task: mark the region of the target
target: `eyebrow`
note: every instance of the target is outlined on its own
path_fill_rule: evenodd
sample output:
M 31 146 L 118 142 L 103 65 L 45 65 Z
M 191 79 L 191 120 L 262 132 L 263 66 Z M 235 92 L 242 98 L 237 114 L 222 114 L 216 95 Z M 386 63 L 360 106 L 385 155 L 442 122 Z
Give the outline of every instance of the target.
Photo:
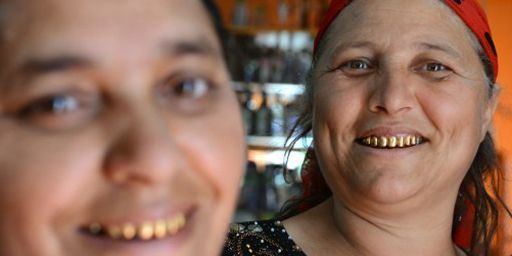
M 461 57 L 460 53 L 450 46 L 445 44 L 439 44 L 437 43 L 435 44 L 423 42 L 418 42 L 420 43 L 416 43 L 415 46 L 420 49 L 422 49 L 438 51 L 446 53 L 456 58 L 460 59 Z
M 190 40 L 182 40 L 176 41 L 170 40 L 166 40 L 161 43 L 161 47 L 164 53 L 168 56 L 173 58 L 185 56 L 190 55 L 197 55 L 212 56 L 219 55 L 218 50 L 210 43 L 205 38 L 201 37 L 196 39 Z
M 95 66 L 94 61 L 84 56 L 69 54 L 64 54 L 51 57 L 34 57 L 22 62 L 16 74 L 21 75 L 25 79 L 51 73 L 62 72 L 77 69 L 89 68 Z M 168 56 L 170 58 L 176 58 L 190 55 L 221 56 L 220 52 L 205 38 L 201 37 L 194 40 L 164 40 L 159 46 L 164 55 Z M 0 86 L 2 91 L 11 89 L 12 86 L 5 86 L 7 88 L 2 88 L 4 86 Z
M 24 81 L 29 80 L 40 75 L 57 72 L 63 72 L 74 69 L 91 67 L 95 64 L 90 60 L 82 56 L 63 54 L 48 58 L 42 57 L 33 57 L 21 62 L 18 68 L 13 71 L 10 75 L 14 81 Z M 4 93 L 8 92 L 17 87 L 17 82 L 12 82 L 14 83 L 0 84 L 0 92 Z
M 344 42 L 337 45 L 334 49 L 331 55 L 331 62 L 338 57 L 340 53 L 349 48 L 374 48 L 375 46 L 375 44 L 369 41 L 359 41 L 357 42 Z
M 93 66 L 93 62 L 85 57 L 73 55 L 59 55 L 59 56 L 48 58 L 33 58 L 26 61 L 21 65 L 21 73 L 30 76 L 48 73 L 64 71 L 72 69 L 88 67 Z

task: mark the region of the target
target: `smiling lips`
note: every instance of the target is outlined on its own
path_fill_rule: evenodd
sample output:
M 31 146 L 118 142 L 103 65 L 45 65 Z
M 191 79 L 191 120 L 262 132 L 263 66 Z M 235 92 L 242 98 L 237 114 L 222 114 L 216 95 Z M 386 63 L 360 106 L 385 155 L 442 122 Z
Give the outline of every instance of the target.
M 180 213 L 174 216 L 164 219 L 160 219 L 151 221 L 147 221 L 140 224 L 126 223 L 119 225 L 108 225 L 97 223 L 90 224 L 87 229 L 88 233 L 95 236 L 103 236 L 118 240 L 130 241 L 136 239 L 146 241 L 154 239 L 162 239 L 174 236 L 182 230 L 187 224 L 187 218 L 184 213 Z
M 365 146 L 368 146 L 374 148 L 383 149 L 406 148 L 411 147 L 422 144 L 426 140 L 422 136 L 412 135 L 401 135 L 399 136 L 369 136 L 358 139 L 357 138 L 357 142 Z

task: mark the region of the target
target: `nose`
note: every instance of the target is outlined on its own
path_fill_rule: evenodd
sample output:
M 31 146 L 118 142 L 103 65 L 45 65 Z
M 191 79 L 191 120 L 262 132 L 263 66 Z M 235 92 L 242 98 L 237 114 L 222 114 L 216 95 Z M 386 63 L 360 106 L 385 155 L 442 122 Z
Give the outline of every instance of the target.
M 411 110 L 415 101 L 412 84 L 409 84 L 406 74 L 402 74 L 398 71 L 386 71 L 378 75 L 373 85 L 369 90 L 370 93 L 368 103 L 369 110 L 374 113 L 381 113 L 389 115 L 396 115 Z
M 105 157 L 103 170 L 107 179 L 112 183 L 124 185 L 143 185 L 141 186 L 153 185 L 159 182 L 166 182 L 182 168 L 182 162 L 185 157 L 180 157 L 180 151 L 174 140 L 166 121 L 156 114 L 141 113 L 129 118 L 126 118 L 130 121 L 124 122 L 113 140 Z

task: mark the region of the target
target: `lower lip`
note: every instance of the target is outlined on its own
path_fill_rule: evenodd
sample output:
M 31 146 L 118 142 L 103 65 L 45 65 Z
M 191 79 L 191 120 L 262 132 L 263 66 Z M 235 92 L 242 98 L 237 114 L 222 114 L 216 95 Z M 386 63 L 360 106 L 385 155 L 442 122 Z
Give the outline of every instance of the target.
M 86 248 L 91 248 L 92 251 L 99 252 L 101 253 L 93 255 L 99 255 L 103 254 L 107 255 L 111 254 L 129 256 L 134 255 L 172 255 L 179 251 L 190 237 L 191 237 L 194 229 L 194 216 L 190 215 L 187 219 L 187 223 L 183 229 L 179 231 L 176 235 L 167 237 L 160 239 L 154 239 L 145 241 L 137 239 L 131 240 L 117 240 L 110 238 L 107 236 L 96 236 L 79 231 L 81 236 L 85 239 Z

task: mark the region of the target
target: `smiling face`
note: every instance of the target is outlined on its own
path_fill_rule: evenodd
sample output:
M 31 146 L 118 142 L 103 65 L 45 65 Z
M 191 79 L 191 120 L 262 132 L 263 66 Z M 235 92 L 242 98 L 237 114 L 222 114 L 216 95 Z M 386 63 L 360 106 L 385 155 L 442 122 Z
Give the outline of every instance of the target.
M 453 206 L 458 188 L 474 157 L 478 147 L 489 127 L 494 103 L 490 96 L 484 70 L 469 34 L 462 22 L 439 1 L 431 0 L 402 1 L 398 0 L 376 1 L 355 1 L 337 17 L 326 36 L 313 76 L 313 129 L 317 154 L 324 175 L 335 196 L 348 205 L 365 205 L 369 202 L 380 204 L 392 204 L 404 202 L 439 203 Z M 424 198 L 421 200 L 408 200 L 414 198 Z
M 207 12 L 200 1 L 180 0 L 132 0 L 122 1 L 88 0 L 25 0 L 21 1 L 3 1 L 5 12 L 1 47 L 0 100 L 0 209 L 0 255 L 209 255 L 220 250 L 235 203 L 245 159 L 243 131 L 237 102 L 231 89 L 220 46 Z

